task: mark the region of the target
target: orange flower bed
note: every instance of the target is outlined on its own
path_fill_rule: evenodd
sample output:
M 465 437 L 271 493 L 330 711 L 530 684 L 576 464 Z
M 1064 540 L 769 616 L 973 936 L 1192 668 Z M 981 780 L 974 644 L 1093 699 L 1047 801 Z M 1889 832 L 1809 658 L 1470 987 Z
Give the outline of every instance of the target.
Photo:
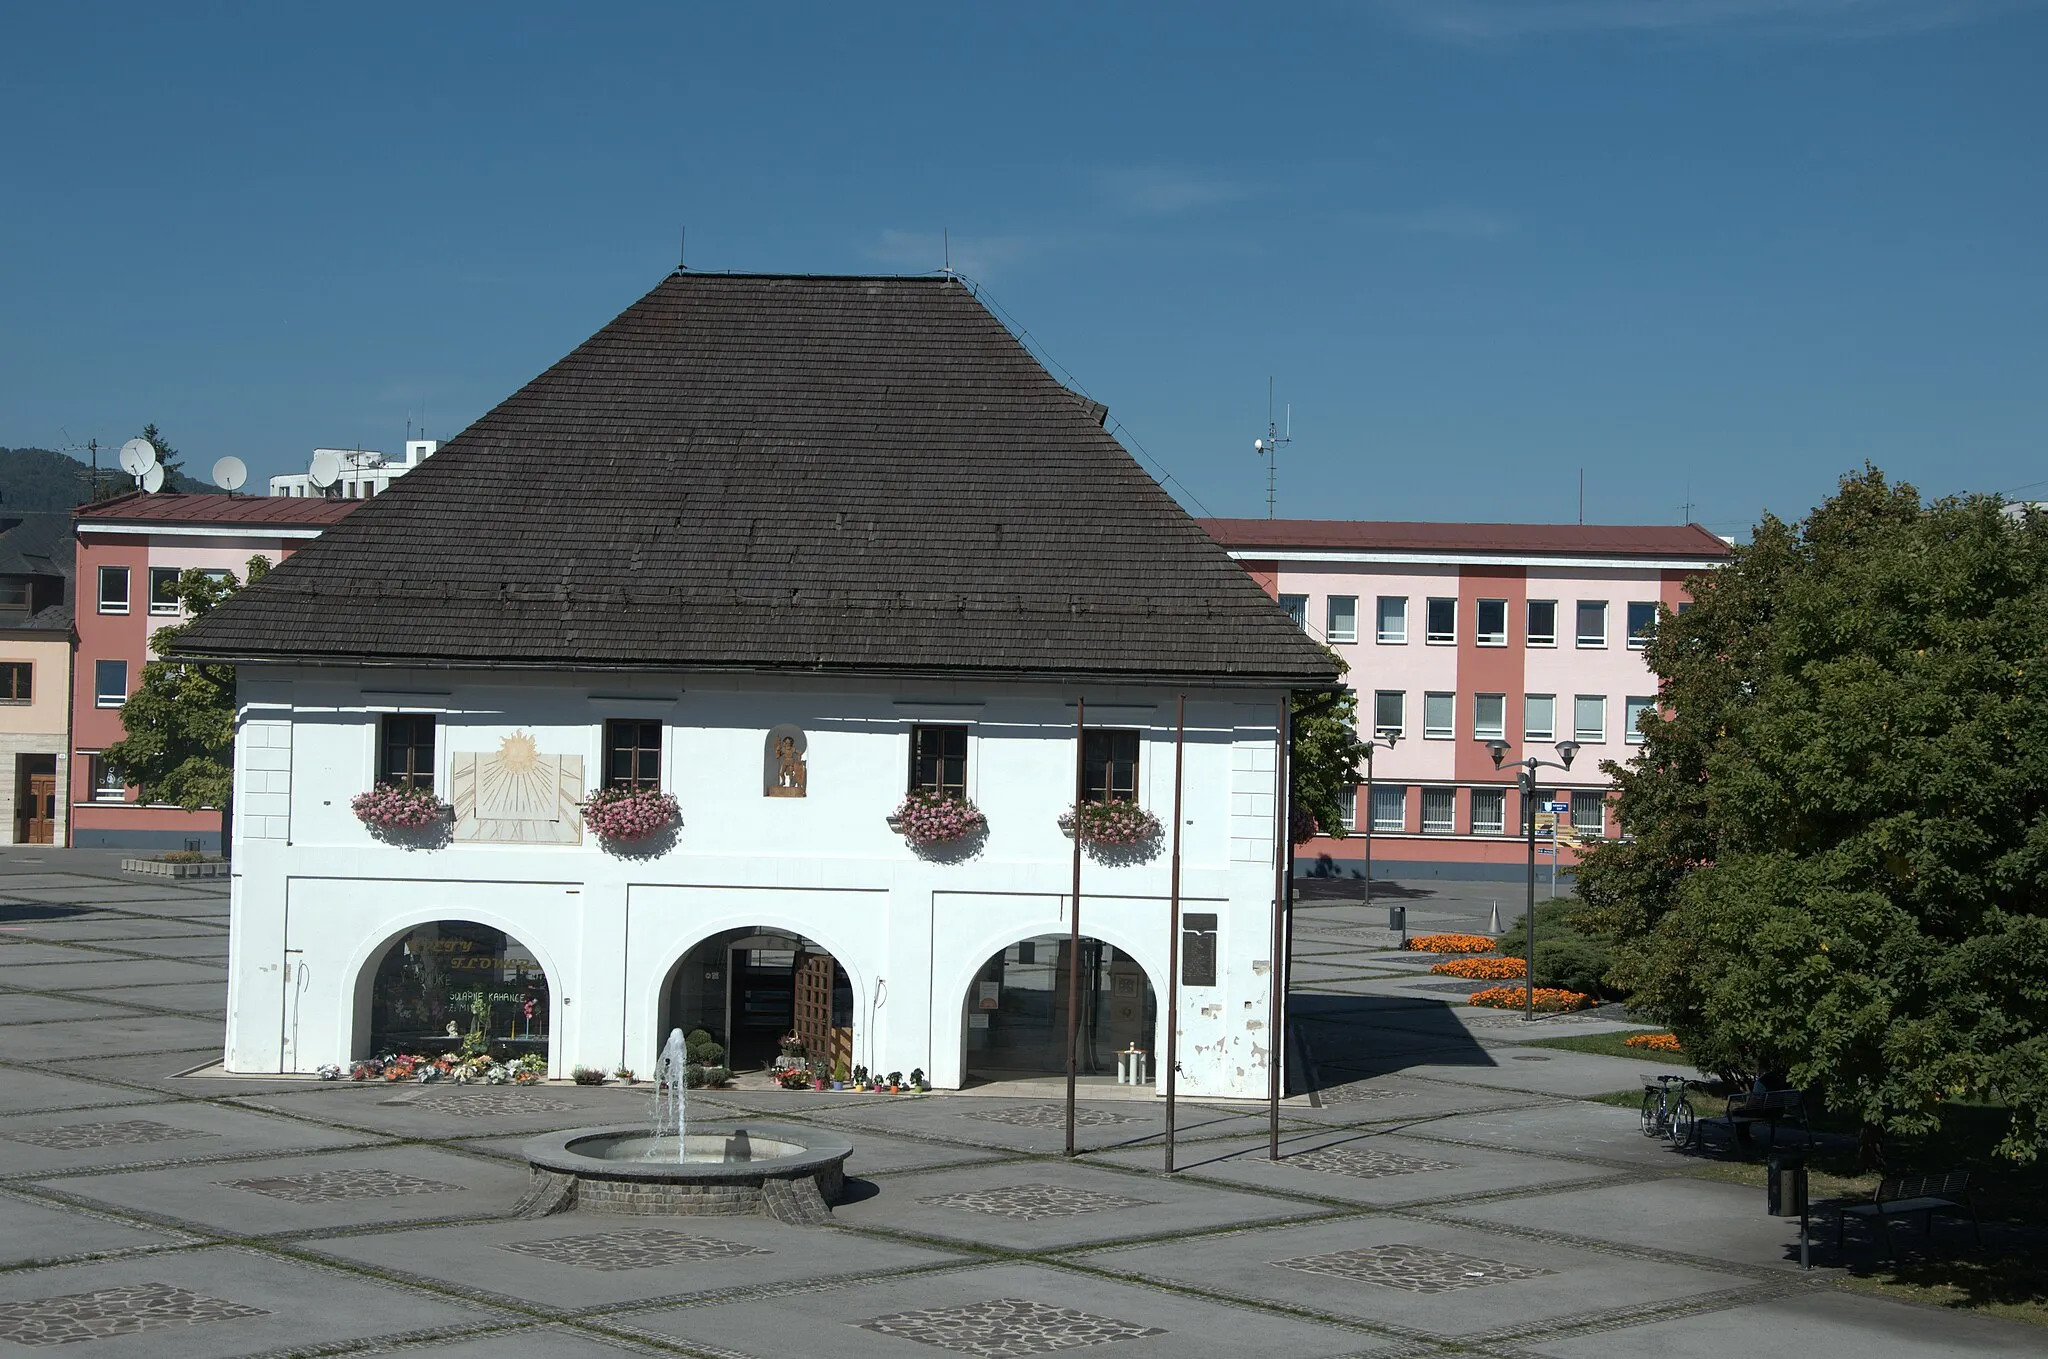
M 1676 1053 L 1682 1050 L 1679 1040 L 1672 1033 L 1637 1035 L 1624 1040 L 1626 1046 L 1641 1049 Z
M 1496 941 L 1488 936 L 1446 933 L 1420 936 L 1408 940 L 1406 946 L 1408 950 L 1456 954 L 1486 954 L 1494 952 Z
M 1502 981 L 1523 979 L 1527 973 L 1526 960 L 1516 957 L 1460 957 L 1436 964 L 1429 969 L 1431 973 L 1468 979 Z
M 1593 996 L 1557 988 L 1536 987 L 1534 994 L 1534 1009 L 1544 1012 L 1559 1012 L 1587 1008 L 1597 1003 Z M 1480 991 L 1469 997 L 1469 1003 L 1498 1008 L 1521 1009 L 1526 1007 L 1528 991 L 1526 986 L 1500 986 Z

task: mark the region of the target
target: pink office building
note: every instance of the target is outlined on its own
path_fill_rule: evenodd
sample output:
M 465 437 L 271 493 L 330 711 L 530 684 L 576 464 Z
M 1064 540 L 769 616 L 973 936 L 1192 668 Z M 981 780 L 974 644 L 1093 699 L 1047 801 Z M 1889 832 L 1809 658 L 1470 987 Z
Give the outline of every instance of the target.
M 125 734 L 120 710 L 139 682 L 157 629 L 186 620 L 173 588 L 188 567 L 231 573 L 244 580 L 248 558 L 262 554 L 274 565 L 358 507 L 363 501 L 198 494 L 134 494 L 82 507 L 76 511 L 76 591 L 69 805 L 70 843 L 76 846 L 220 850 L 221 815 L 216 809 L 194 811 L 153 802 L 100 753 Z
M 1513 878 L 1525 871 L 1526 853 L 1513 769 L 1496 771 L 1487 742 L 1506 741 L 1511 761 L 1533 755 L 1554 761 L 1556 743 L 1573 739 L 1582 746 L 1569 773 L 1545 769 L 1538 797 L 1571 805 L 1560 821 L 1582 836 L 1618 834 L 1601 762 L 1628 760 L 1637 741 L 1636 718 L 1655 701 L 1656 683 L 1640 652 L 1661 605 L 1675 611 L 1687 605 L 1686 579 L 1726 561 L 1729 544 L 1699 526 L 1593 526 L 1213 519 L 1203 525 L 1316 638 L 1329 644 L 1351 667 L 1346 681 L 1359 693 L 1360 719 L 1384 745 L 1374 756 L 1372 806 L 1358 788 L 1344 839 L 1321 835 L 1300 848 L 1302 861 L 1359 859 L 1364 817 L 1371 817 L 1375 878 Z M 1559 866 L 1569 869 L 1576 857 L 1563 848 Z

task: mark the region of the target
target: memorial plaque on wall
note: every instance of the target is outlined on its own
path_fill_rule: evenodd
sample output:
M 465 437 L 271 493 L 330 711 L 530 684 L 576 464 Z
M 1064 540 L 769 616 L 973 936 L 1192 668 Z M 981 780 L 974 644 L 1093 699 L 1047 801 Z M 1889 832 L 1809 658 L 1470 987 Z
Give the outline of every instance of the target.
M 1183 986 L 1216 986 L 1218 916 L 1214 913 L 1187 913 L 1182 916 L 1181 958 Z

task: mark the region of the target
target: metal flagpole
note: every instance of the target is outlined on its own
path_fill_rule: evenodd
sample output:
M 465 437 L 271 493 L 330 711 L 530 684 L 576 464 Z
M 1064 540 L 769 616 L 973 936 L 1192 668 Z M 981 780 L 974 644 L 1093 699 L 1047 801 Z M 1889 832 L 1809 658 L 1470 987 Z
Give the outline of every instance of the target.
M 1177 722 L 1170 880 L 1170 917 L 1165 1087 L 1166 1103 L 1166 1120 L 1164 1168 L 1168 1173 L 1174 1170 L 1176 1119 L 1177 1046 L 1181 929 L 1181 887 L 1185 710 L 1185 697 L 1184 693 L 1177 698 Z
M 1080 902 L 1082 847 L 1082 829 L 1078 820 L 1078 805 L 1085 795 L 1085 697 L 1077 697 L 1075 785 L 1074 792 L 1077 813 L 1074 831 L 1067 996 L 1066 1097 L 1065 1114 L 1065 1154 L 1069 1157 L 1076 1155 L 1076 1094 L 1080 947 Z
M 1292 858 L 1288 758 L 1291 742 L 1291 707 L 1289 699 L 1283 696 L 1278 709 L 1276 762 L 1276 805 L 1275 892 L 1273 900 L 1268 1031 L 1269 1160 L 1279 1160 L 1280 1102 L 1282 1095 L 1282 1017 L 1285 998 L 1284 965 L 1285 934 L 1284 917 Z

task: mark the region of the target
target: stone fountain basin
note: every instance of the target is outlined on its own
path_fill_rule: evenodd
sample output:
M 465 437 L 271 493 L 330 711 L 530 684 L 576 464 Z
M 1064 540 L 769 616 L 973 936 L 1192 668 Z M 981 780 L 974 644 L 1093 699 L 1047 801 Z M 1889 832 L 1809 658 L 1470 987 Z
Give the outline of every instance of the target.
M 521 1150 L 535 1171 L 535 1183 L 519 1211 L 531 1217 L 578 1208 L 590 1212 L 676 1216 L 765 1214 L 789 1222 L 821 1224 L 843 1191 L 844 1165 L 853 1148 L 848 1139 L 814 1128 L 750 1122 L 693 1126 L 684 1144 L 684 1159 L 676 1160 L 674 1138 L 653 1138 L 644 1124 L 579 1128 L 532 1137 Z

